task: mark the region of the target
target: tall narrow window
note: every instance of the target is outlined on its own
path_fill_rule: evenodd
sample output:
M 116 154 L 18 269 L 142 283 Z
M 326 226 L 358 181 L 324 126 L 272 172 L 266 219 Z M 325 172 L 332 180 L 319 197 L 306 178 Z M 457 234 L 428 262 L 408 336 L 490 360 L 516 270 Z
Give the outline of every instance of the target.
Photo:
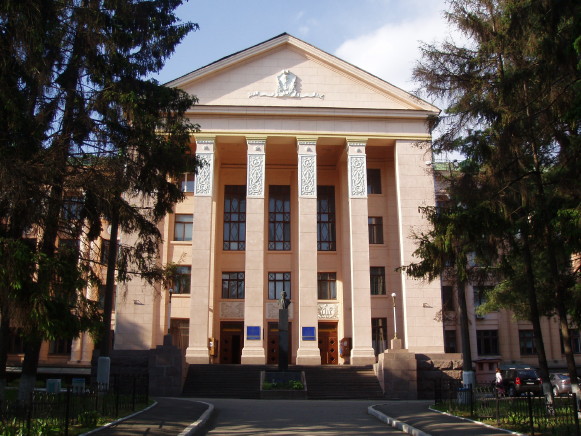
M 286 291 L 286 298 L 291 299 L 291 272 L 268 272 L 268 278 L 269 300 L 279 300 L 281 297 L 282 291 Z
M 57 339 L 49 342 L 49 348 L 48 353 L 52 355 L 70 355 L 72 347 L 72 339 Z
M 226 185 L 224 199 L 224 224 L 223 249 L 226 251 L 241 251 L 245 250 L 246 216 L 246 185 Z
M 336 251 L 336 230 L 335 191 L 334 186 L 317 186 L 317 249 L 320 251 Z
M 274 185 L 269 186 L 269 242 L 268 249 L 278 251 L 289 251 L 291 248 L 291 225 L 290 202 L 290 186 Z
M 176 274 L 174 284 L 173 292 L 176 294 L 189 294 L 191 285 L 191 266 L 178 266 L 176 269 Z
M 370 267 L 370 281 L 371 295 L 386 295 L 385 280 L 385 267 Z
M 383 224 L 382 217 L 368 217 L 369 242 L 369 244 L 383 244 Z
M 193 214 L 175 214 L 174 241 L 192 241 Z
M 519 336 L 520 354 L 521 356 L 532 355 L 536 355 L 536 348 L 534 340 L 534 330 L 519 330 Z
M 456 353 L 457 351 L 457 339 L 456 330 L 445 330 L 444 333 L 444 349 L 446 353 Z
M 367 194 L 381 194 L 381 173 L 380 169 L 375 169 L 367 168 Z
M 318 299 L 321 300 L 336 299 L 336 273 L 318 273 Z
M 453 288 L 452 286 L 442 286 L 441 288 L 442 304 L 442 310 L 445 311 L 455 311 L 454 307 Z
M 245 272 L 222 272 L 222 299 L 245 299 Z

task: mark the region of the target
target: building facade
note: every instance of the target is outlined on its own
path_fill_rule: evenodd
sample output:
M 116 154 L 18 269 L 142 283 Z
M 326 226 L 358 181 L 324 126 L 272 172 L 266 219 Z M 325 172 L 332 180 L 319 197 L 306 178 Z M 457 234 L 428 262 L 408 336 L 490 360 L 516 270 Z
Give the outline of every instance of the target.
M 178 181 L 187 197 L 159 225 L 164 237 L 160 265 L 174 264 L 177 276 L 171 288 L 153 287 L 135 280 L 118 287 L 114 316 L 114 349 L 147 350 L 161 344 L 169 331 L 189 363 L 246 364 L 278 363 L 278 309 L 283 290 L 289 300 L 289 354 L 291 363 L 305 365 L 336 364 L 366 365 L 374 363 L 396 333 L 405 348 L 416 353 L 459 352 L 460 336 L 452 289 L 447 281 L 428 283 L 409 278 L 395 269 L 413 261 L 415 246 L 410 234 L 428 226 L 417 207 L 435 205 L 437 192 L 430 164 L 428 117 L 439 114 L 437 108 L 360 69 L 285 33 L 272 39 L 212 63 L 169 83 L 198 97 L 199 101 L 187 114 L 201 129 L 192 135 L 191 150 L 204 164 L 196 176 L 186 173 Z M 478 317 L 471 312 L 472 357 L 483 381 L 501 360 L 536 364 L 529 323 L 514 321 L 508 311 Z M 87 334 L 77 339 L 46 344 L 41 351 L 41 364 L 85 365 L 90 362 L 93 345 Z M 554 367 L 564 366 L 557 325 L 552 319 L 543 319 L 547 356 Z M 475 307 L 483 294 L 479 288 L 467 296 L 470 309 Z M 130 245 L 133 235 L 121 234 L 122 243 Z M 11 360 L 18 360 L 18 344 L 13 344 Z M 108 238 L 106 228 L 102 234 L 101 250 Z M 578 331 L 575 346 L 578 354 L 581 346 Z

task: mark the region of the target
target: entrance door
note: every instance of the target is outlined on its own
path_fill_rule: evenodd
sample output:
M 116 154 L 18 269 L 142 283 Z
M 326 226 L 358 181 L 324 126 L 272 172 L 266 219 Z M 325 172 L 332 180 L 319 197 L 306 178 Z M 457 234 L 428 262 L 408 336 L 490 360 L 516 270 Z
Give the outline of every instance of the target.
M 337 323 L 333 323 L 327 322 L 323 323 L 319 323 L 318 341 L 321 357 L 321 362 L 323 365 L 338 364 L 338 352 L 339 344 L 337 338 Z
M 220 349 L 220 364 L 240 364 L 243 344 L 243 322 L 222 322 L 220 329 L 220 341 L 219 345 Z
M 279 364 L 279 347 L 278 349 L 279 341 L 279 337 L 278 322 L 268 322 L 268 331 L 267 354 L 267 364 Z M 288 322 L 288 349 L 289 365 L 291 360 L 292 352 L 292 323 Z

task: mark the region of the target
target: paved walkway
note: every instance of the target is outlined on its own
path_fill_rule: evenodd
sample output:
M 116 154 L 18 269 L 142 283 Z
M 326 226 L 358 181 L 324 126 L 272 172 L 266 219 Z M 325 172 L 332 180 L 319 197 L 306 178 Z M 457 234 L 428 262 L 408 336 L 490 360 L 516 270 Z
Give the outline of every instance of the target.
M 397 435 L 412 434 L 418 436 L 506 436 L 506 432 L 429 410 L 430 401 L 316 401 L 213 399 L 157 398 L 157 406 L 96 432 L 95 436 L 116 435 L 223 435 L 289 435 L 304 434 L 325 436 L 338 435 Z

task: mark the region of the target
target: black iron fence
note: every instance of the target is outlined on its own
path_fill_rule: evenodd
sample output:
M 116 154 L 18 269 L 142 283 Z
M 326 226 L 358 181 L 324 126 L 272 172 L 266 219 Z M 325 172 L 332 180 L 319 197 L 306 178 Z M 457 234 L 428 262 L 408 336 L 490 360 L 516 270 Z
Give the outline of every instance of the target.
M 459 380 L 437 380 L 434 387 L 436 406 L 453 414 L 464 416 L 469 416 L 473 419 L 493 424 L 532 435 L 570 435 L 581 436 L 579 417 L 580 413 L 575 395 L 555 397 L 551 405 L 544 396 L 535 396 L 523 394 L 517 397 L 506 397 L 503 390 L 498 390 L 493 384 L 481 385 L 463 385 Z
M 0 436 L 69 435 L 76 428 L 83 428 L 88 429 L 96 427 L 102 417 L 113 418 L 119 417 L 121 413 L 126 414 L 149 403 L 148 390 L 148 376 L 112 376 L 109 386 L 95 384 L 83 389 L 78 386 L 68 386 L 55 392 L 50 392 L 35 390 L 32 394 L 30 404 L 25 406 L 20 404 L 15 400 L 8 400 L 0 404 Z

